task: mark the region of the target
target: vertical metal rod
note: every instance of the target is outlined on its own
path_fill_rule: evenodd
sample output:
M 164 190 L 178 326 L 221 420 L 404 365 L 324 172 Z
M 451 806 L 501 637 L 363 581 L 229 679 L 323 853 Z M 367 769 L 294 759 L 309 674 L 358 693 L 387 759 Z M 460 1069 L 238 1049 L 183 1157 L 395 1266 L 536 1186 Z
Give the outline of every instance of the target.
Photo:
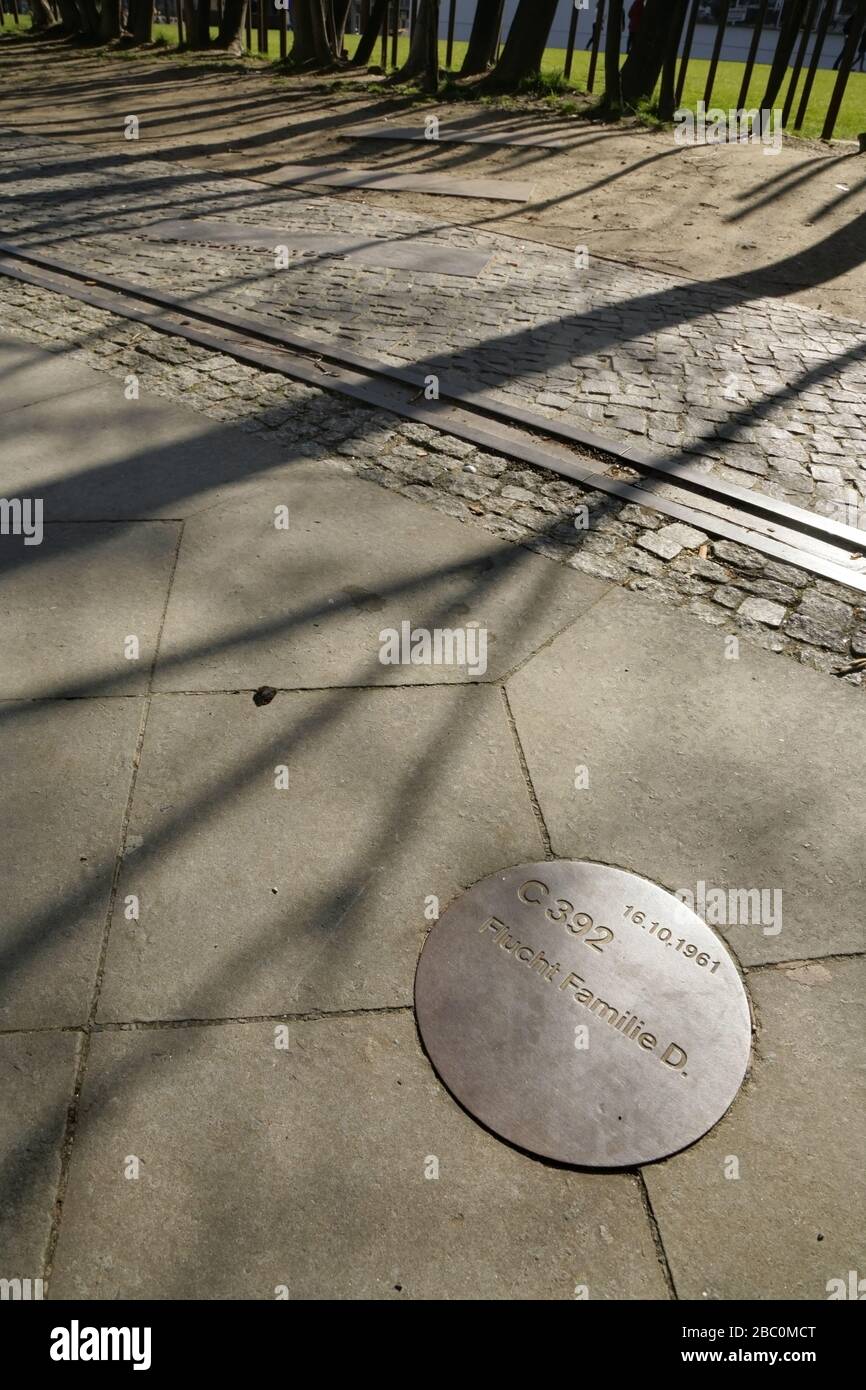
M 456 0 L 450 0 L 448 19 L 446 55 L 445 64 L 446 68 L 450 70 L 452 60 L 454 36 L 456 13 Z
M 176 0 L 177 12 L 178 44 L 181 47 L 184 43 L 183 4 L 183 0 Z
M 663 54 L 658 101 L 659 114 L 668 121 L 674 115 L 676 106 L 675 87 L 677 57 L 683 37 L 683 32 L 688 10 L 688 0 L 673 0 L 674 8 L 673 18 Z
M 812 0 L 805 18 L 800 43 L 795 60 L 783 108 L 782 119 L 783 127 L 787 125 L 805 57 L 809 37 L 812 31 L 817 13 L 820 0 Z
M 587 82 L 587 91 L 592 94 L 599 51 L 601 34 L 603 26 L 606 6 L 606 0 L 597 0 L 595 24 L 593 32 L 591 54 Z
M 712 56 L 703 98 L 705 106 L 709 108 L 717 69 L 724 37 L 731 0 L 723 0 Z
M 391 67 L 396 68 L 398 64 L 398 45 L 400 10 L 400 0 L 394 0 L 394 6 L 392 28 Z
M 246 48 L 247 52 L 252 52 L 252 0 L 248 0 L 246 11 L 245 20 Z
M 288 14 L 287 7 L 280 10 L 280 28 L 279 32 L 280 58 L 285 59 L 287 55 Z
M 740 111 L 745 107 L 747 96 L 761 35 L 767 12 L 769 0 L 761 0 L 760 8 L 755 23 L 737 103 L 737 107 Z
M 828 30 L 835 8 L 836 0 L 826 0 L 819 24 L 809 69 L 801 97 L 794 126 L 794 130 L 801 130 L 810 98 L 816 72 Z
M 268 0 L 259 0 L 258 30 L 257 35 L 257 46 L 259 54 L 267 54 L 267 6 Z
M 388 41 L 389 19 L 389 8 L 386 2 L 383 12 L 381 34 L 381 66 L 383 70 L 387 70 L 388 64 Z
M 690 13 L 679 66 L 675 95 L 676 105 L 680 105 L 682 98 L 695 30 L 700 0 L 692 0 L 692 7 Z
M 579 12 L 576 6 L 573 3 L 568 35 L 564 71 L 564 78 L 569 79 L 571 75 Z
M 820 139 L 829 141 L 832 137 L 839 111 L 859 44 L 866 22 L 866 0 L 859 0 L 859 4 L 853 13 L 851 26 L 844 46 L 837 77 L 828 107 Z

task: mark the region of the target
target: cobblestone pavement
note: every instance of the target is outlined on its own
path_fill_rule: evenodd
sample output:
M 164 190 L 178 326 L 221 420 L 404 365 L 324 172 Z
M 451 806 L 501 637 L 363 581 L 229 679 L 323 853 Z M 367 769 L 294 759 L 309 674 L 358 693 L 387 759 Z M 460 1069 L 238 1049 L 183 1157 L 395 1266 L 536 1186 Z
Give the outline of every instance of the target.
M 204 302 L 270 316 L 314 338 L 353 345 L 387 363 L 413 366 L 439 377 L 443 389 L 483 390 L 554 418 L 589 427 L 618 442 L 639 442 L 661 457 L 701 461 L 720 476 L 853 524 L 866 525 L 866 330 L 861 324 L 733 290 L 725 282 L 696 284 L 590 257 L 583 270 L 562 250 L 462 226 L 453 227 L 356 200 L 289 190 L 152 159 L 5 134 L 0 152 L 6 235 L 77 261 Z M 491 261 L 476 280 L 377 268 L 333 258 L 290 253 L 289 268 L 276 272 L 271 252 L 153 241 L 139 235 L 147 224 L 175 215 L 227 218 L 312 233 L 430 239 L 457 247 L 488 247 Z
M 866 607 L 861 594 L 771 559 L 747 547 L 709 538 L 695 528 L 667 521 L 664 516 L 491 453 L 418 424 L 363 406 L 253 367 L 44 290 L 0 277 L 0 316 L 18 337 L 47 346 L 73 347 L 72 356 L 125 382 L 132 373 L 147 391 L 196 408 L 215 421 L 238 422 L 249 433 L 266 435 L 282 445 L 301 445 L 310 456 L 336 457 L 355 474 L 585 573 L 655 595 L 713 625 L 862 687 L 862 671 L 849 668 L 866 654 Z M 5 487 L 27 493 L 35 482 L 25 463 L 17 470 L 7 467 Z M 51 478 L 40 488 L 51 516 Z M 582 507 L 587 525 L 574 525 Z

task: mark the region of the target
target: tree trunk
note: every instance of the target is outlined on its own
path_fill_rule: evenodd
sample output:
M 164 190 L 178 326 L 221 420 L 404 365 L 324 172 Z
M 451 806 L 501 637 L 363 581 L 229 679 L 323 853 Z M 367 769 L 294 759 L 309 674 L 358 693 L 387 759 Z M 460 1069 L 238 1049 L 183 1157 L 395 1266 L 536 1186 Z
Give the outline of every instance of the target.
M 290 55 L 292 64 L 297 67 L 322 67 L 330 65 L 336 57 L 329 32 L 329 25 L 325 10 L 325 0 L 292 0 L 292 20 L 294 32 L 294 43 Z
M 374 0 L 370 12 L 368 21 L 362 32 L 356 52 L 351 63 L 356 66 L 363 66 L 369 63 L 371 57 L 381 30 L 388 3 L 388 0 Z
M 120 0 L 102 0 L 102 6 L 100 16 L 100 37 L 106 42 L 120 37 L 121 29 L 121 7 Z
M 197 0 L 197 49 L 207 49 L 211 46 L 210 29 L 210 0 Z
M 80 16 L 79 11 L 73 0 L 57 0 L 63 30 L 69 34 L 77 33 L 80 28 Z
M 536 75 L 540 72 L 541 60 L 559 0 L 520 0 L 500 60 L 484 84 L 498 88 L 516 87 L 522 79 Z
M 80 21 L 80 32 L 87 37 L 98 37 L 100 30 L 100 17 L 94 0 L 76 0 Z
M 311 18 L 316 63 L 322 67 L 331 65 L 337 59 L 336 40 L 333 9 L 331 0 L 309 0 L 309 7 Z
M 330 9 L 332 14 L 334 51 L 338 58 L 342 57 L 345 32 L 350 10 L 351 0 L 330 0 Z
M 290 55 L 290 61 L 295 66 L 303 66 L 314 62 L 314 41 L 311 15 L 308 0 L 291 0 L 291 17 L 293 33 L 293 43 Z
M 622 95 L 620 65 L 623 5 L 623 0 L 610 0 L 608 11 L 604 56 L 605 78 L 605 92 L 604 105 L 613 110 L 621 110 L 623 99 Z
M 243 54 L 244 36 L 247 6 L 248 0 L 224 0 L 223 10 L 218 35 L 213 45 L 216 49 L 237 55 Z
M 152 42 L 152 31 L 154 12 L 154 0 L 130 0 L 129 9 L 127 18 L 128 40 L 129 46 L 135 46 L 141 44 L 148 44 Z
M 808 0 L 789 0 L 783 12 L 778 41 L 768 77 L 766 90 L 762 99 L 760 110 L 771 110 L 780 91 L 789 65 L 799 30 L 802 26 Z
M 406 63 L 395 75 L 394 80 L 400 82 L 422 78 L 425 91 L 435 91 L 438 86 L 438 48 L 439 0 L 420 0 L 414 29 L 411 37 L 410 50 Z
M 677 45 L 683 18 L 680 5 L 669 0 L 647 0 L 642 19 L 621 72 L 622 105 L 632 109 L 641 101 L 651 99 L 675 30 Z
M 209 0 L 185 0 L 184 9 L 186 24 L 186 44 L 187 48 L 198 51 L 207 50 L 210 46 L 209 21 Z
M 494 63 L 504 4 L 504 0 L 478 0 L 464 62 L 461 69 L 461 75 L 466 76 L 486 72 Z
M 439 38 L 440 0 L 430 0 L 426 21 L 426 61 L 423 82 L 423 90 L 430 95 L 435 95 L 439 86 Z
M 661 119 L 668 121 L 672 120 L 676 105 L 676 98 L 675 94 L 677 57 L 682 29 L 687 10 L 688 0 L 673 0 L 674 17 L 668 33 L 667 48 L 663 59 L 662 78 L 659 101 L 659 115 Z

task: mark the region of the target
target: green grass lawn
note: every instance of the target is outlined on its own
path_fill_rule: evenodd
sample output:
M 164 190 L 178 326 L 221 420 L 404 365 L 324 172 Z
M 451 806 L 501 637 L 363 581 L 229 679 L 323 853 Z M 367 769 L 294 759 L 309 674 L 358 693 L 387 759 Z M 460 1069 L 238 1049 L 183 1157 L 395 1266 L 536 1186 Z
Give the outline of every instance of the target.
M 565 56 L 562 49 L 547 49 L 542 64 L 542 76 L 550 81 L 551 94 L 567 100 L 571 90 L 577 96 L 584 92 L 589 68 L 589 52 L 577 51 L 574 55 L 571 79 L 566 85 L 561 82 Z M 836 138 L 853 139 L 866 130 L 866 75 L 854 71 L 850 77 L 835 131 Z M 806 119 L 800 133 L 808 137 L 819 137 L 836 76 L 834 72 L 825 69 L 817 71 Z M 724 62 L 719 64 L 711 103 L 727 110 L 736 106 L 744 66 L 740 63 Z M 693 107 L 702 98 L 709 64 L 707 60 L 693 59 L 689 64 L 682 104 Z M 767 65 L 757 65 L 753 72 L 747 103 L 757 104 L 761 99 L 769 69 Z M 177 45 L 177 26 L 172 24 L 154 26 L 154 37 L 170 47 Z M 454 42 L 451 68 L 458 73 L 467 44 Z M 268 33 L 268 58 L 279 58 L 279 33 L 273 30 Z M 600 59 L 593 94 L 599 96 L 603 93 L 603 63 Z M 408 52 L 408 39 L 402 37 L 398 43 L 398 64 L 403 62 Z M 346 47 L 351 57 L 357 47 L 358 35 L 347 36 Z M 371 61 L 378 64 L 381 58 L 381 47 L 378 43 Z M 4 27 L 8 30 L 15 30 L 14 20 L 7 14 Z M 257 36 L 253 35 L 251 56 L 258 57 Z M 803 81 L 802 74 L 793 110 L 795 114 Z M 445 43 L 440 43 L 442 67 L 445 63 Z M 786 81 L 777 105 L 783 104 L 787 88 Z M 29 19 L 24 18 L 22 28 L 29 27 Z M 388 60 L 390 66 L 391 42 L 389 38 Z M 287 39 L 291 48 L 291 33 Z M 137 50 L 129 50 L 131 57 Z

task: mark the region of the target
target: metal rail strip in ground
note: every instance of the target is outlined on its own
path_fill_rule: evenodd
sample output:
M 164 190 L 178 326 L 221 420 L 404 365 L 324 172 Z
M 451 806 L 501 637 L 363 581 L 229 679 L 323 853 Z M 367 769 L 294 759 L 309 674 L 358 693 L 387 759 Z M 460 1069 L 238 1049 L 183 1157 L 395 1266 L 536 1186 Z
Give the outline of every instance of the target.
M 405 370 L 375 363 L 346 348 L 314 342 L 230 311 L 205 309 L 148 286 L 135 285 L 0 241 L 0 273 L 72 298 L 242 360 L 426 424 L 477 445 L 544 468 L 620 499 L 637 503 L 865 593 L 866 577 L 861 568 L 866 554 L 866 533 L 769 497 L 724 482 L 684 464 L 657 459 L 517 407 L 506 407 L 481 393 L 442 393 L 437 401 L 423 399 L 423 381 Z M 143 306 L 152 304 L 167 308 L 170 314 L 155 314 Z M 189 320 L 197 320 L 218 331 L 207 331 Z M 257 343 L 265 342 L 277 351 L 263 350 Z
M 748 512 L 767 521 L 759 526 L 771 539 L 778 536 L 777 522 L 817 539 L 816 553 L 825 553 L 824 544 L 846 543 L 854 553 L 866 550 L 866 534 L 830 518 L 821 516 L 766 495 L 722 480 L 680 460 L 657 459 L 633 445 L 616 444 L 593 433 L 531 412 L 511 402 L 508 407 L 481 392 L 442 390 L 440 382 L 440 401 L 450 402 L 508 425 L 519 424 L 544 437 L 565 441 L 603 459 L 669 480 L 684 488 L 715 500 L 719 507 Z M 297 351 L 310 357 L 359 370 L 365 375 L 403 383 L 418 393 L 425 384 L 418 373 L 379 363 L 347 347 L 315 342 L 285 329 L 223 309 L 215 310 L 189 304 L 153 287 L 133 284 L 109 275 L 83 270 L 75 265 L 0 241 L 0 251 L 94 285 L 99 285 L 221 327 L 229 327 L 245 335 Z

